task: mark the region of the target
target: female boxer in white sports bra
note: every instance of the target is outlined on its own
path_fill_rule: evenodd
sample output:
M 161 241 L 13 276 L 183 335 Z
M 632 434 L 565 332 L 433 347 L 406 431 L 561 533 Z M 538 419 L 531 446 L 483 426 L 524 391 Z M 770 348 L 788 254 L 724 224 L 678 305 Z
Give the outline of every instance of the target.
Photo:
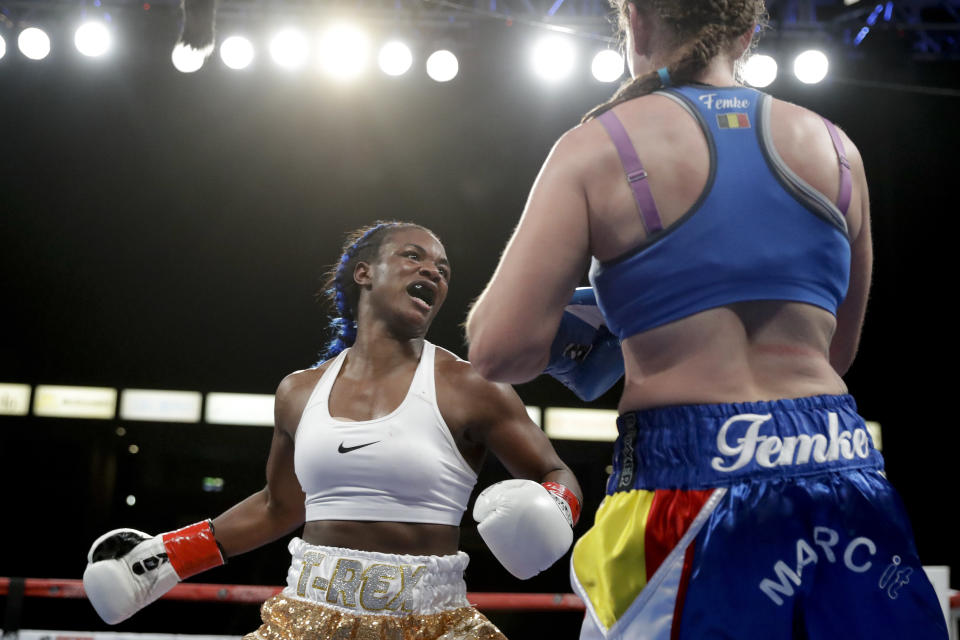
M 503 638 L 501 632 L 467 602 L 463 575 L 468 559 L 459 549 L 459 524 L 486 452 L 491 450 L 517 479 L 495 484 L 480 495 L 474 509 L 481 535 L 504 566 L 520 579 L 532 576 L 556 561 L 569 547 L 579 507 L 579 485 L 541 430 L 529 418 L 520 399 L 509 386 L 487 382 L 468 363 L 423 339 L 446 296 L 451 270 L 442 245 L 432 232 L 415 224 L 387 222 L 356 231 L 347 241 L 341 259 L 332 271 L 327 290 L 340 315 L 332 322 L 338 332 L 321 365 L 286 376 L 276 392 L 276 425 L 267 467 L 267 486 L 218 517 L 154 537 L 128 529 L 107 533 L 92 545 L 84 578 L 88 596 L 100 615 L 111 624 L 125 619 L 185 578 L 304 527 L 301 535 L 288 545 L 292 556 L 285 589 L 262 607 L 263 625 L 249 639 L 361 637 L 471 640 Z

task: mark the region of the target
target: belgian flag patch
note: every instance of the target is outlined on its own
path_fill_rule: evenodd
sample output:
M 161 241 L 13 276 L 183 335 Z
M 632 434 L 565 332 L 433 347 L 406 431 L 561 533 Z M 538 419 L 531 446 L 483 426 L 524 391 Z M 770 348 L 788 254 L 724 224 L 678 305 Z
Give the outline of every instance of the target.
M 747 113 L 726 113 L 724 114 L 717 114 L 717 118 L 718 124 L 721 129 L 731 129 L 750 128 L 751 126 Z

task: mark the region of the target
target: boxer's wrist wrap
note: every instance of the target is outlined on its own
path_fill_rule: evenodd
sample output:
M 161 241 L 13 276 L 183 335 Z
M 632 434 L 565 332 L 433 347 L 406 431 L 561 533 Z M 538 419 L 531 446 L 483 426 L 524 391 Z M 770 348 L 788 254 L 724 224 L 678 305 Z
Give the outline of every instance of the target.
M 578 521 L 581 509 L 580 501 L 572 491 L 563 485 L 555 482 L 548 481 L 540 484 L 550 493 L 563 513 L 572 528 Z
M 183 528 L 163 534 L 162 539 L 171 565 L 182 580 L 208 569 L 224 564 L 224 559 L 214 535 L 212 523 L 209 519 Z

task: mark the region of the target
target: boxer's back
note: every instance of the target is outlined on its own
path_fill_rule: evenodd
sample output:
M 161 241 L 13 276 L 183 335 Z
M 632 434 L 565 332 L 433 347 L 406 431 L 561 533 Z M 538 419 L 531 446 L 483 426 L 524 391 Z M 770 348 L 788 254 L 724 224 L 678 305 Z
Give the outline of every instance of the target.
M 681 403 L 728 402 L 846 392 L 837 370 L 845 371 L 855 349 L 866 291 L 857 246 L 869 243 L 869 237 L 860 238 L 866 216 L 866 197 L 862 163 L 851 141 L 841 134 L 842 144 L 850 160 L 853 189 L 845 215 L 846 232 L 854 246 L 851 300 L 838 309 L 842 329 L 831 311 L 805 302 L 767 299 L 742 300 L 701 310 L 625 337 L 626 383 L 620 410 Z M 717 153 L 693 113 L 669 95 L 654 94 L 620 104 L 615 111 L 642 163 L 667 238 L 700 213 L 705 193 L 721 188 L 710 158 Z M 604 130 L 594 121 L 581 137 L 590 168 L 584 174 L 589 205 L 591 252 L 600 264 L 614 264 L 645 246 L 655 246 L 660 240 L 648 237 L 620 159 Z M 781 164 L 827 202 L 836 202 L 840 191 L 840 172 L 837 152 L 822 119 L 811 111 L 771 98 L 764 131 Z M 745 144 L 760 145 L 753 131 L 737 132 Z M 724 196 L 733 209 L 741 199 L 728 192 Z M 756 216 L 776 216 L 778 211 L 756 211 Z M 836 353 L 831 365 L 831 342 Z M 760 123 L 747 122 L 752 130 Z

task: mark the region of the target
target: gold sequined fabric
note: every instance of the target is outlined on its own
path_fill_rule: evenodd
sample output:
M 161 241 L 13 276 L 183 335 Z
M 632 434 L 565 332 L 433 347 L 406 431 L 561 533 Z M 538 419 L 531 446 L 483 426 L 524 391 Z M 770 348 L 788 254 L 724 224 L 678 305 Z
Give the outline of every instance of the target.
M 505 636 L 489 620 L 473 607 L 463 607 L 432 614 L 413 614 L 402 616 L 355 614 L 319 604 L 288 598 L 281 593 L 267 600 L 261 607 L 262 625 L 258 630 L 245 636 L 243 640 L 506 640 Z

